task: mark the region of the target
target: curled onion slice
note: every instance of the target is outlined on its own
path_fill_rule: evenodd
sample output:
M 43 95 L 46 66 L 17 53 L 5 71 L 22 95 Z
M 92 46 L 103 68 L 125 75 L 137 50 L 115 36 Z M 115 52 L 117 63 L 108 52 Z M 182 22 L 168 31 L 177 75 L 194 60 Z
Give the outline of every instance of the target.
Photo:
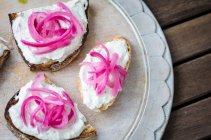
M 88 84 L 93 86 L 95 90 L 97 95 L 98 95 L 102 94 L 105 90 L 107 86 L 111 88 L 112 92 L 110 93 L 114 96 L 117 96 L 119 91 L 121 91 L 123 83 L 127 74 L 127 71 L 119 65 L 117 63 L 119 56 L 117 53 L 113 53 L 111 58 L 109 51 L 106 46 L 98 43 L 98 46 L 101 46 L 105 52 L 106 56 L 104 56 L 100 53 L 95 51 L 90 52 L 90 56 L 93 57 L 97 58 L 99 61 L 100 62 L 83 62 L 79 65 L 84 65 L 89 67 L 92 70 L 88 72 L 89 78 L 84 81 Z M 82 77 L 87 77 L 85 76 L 84 76 Z
M 83 33 L 83 28 L 81 24 L 78 20 L 72 13 L 70 9 L 64 4 L 62 2 L 58 2 L 57 4 L 58 8 L 59 6 L 58 11 L 37 12 L 33 12 L 30 16 L 28 20 L 28 25 L 29 31 L 32 37 L 35 41 L 36 42 L 32 42 L 25 40 L 21 40 L 23 44 L 27 45 L 29 47 L 37 48 L 37 51 L 33 51 L 33 54 L 40 55 L 52 52 L 60 48 L 66 47 L 71 44 L 71 40 L 73 39 L 79 34 Z M 69 26 L 67 27 L 62 26 L 62 22 Z
M 66 127 L 69 123 L 74 124 L 76 120 L 77 116 L 74 104 L 68 94 L 64 90 L 60 93 L 57 92 L 50 89 L 45 88 L 41 87 L 40 86 L 45 79 L 45 77 L 43 73 L 39 73 L 35 78 L 35 79 L 32 83 L 32 87 L 27 89 L 29 96 L 23 101 L 21 108 L 21 117 L 23 121 L 23 122 L 26 126 L 29 125 L 27 121 L 31 122 L 29 124 L 33 127 L 37 127 L 38 131 L 39 132 L 41 132 L 50 129 L 48 128 L 62 129 Z M 29 118 L 29 120 L 26 119 Z

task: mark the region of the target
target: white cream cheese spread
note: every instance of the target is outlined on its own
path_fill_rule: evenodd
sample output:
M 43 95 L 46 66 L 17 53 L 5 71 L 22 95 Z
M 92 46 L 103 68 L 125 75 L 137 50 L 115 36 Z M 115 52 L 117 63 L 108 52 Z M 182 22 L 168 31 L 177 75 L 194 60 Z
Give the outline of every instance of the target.
M 37 8 L 32 9 L 17 13 L 18 15 L 13 21 L 12 27 L 13 33 L 18 45 L 22 52 L 24 57 L 29 63 L 36 64 L 46 63 L 53 60 L 53 61 L 57 61 L 61 62 L 65 60 L 68 56 L 75 52 L 82 44 L 82 40 L 84 35 L 86 32 L 87 25 L 88 23 L 85 11 L 86 11 L 88 5 L 88 1 L 86 0 L 71 0 L 63 3 L 71 10 L 71 11 L 76 18 L 78 19 L 82 26 L 84 31 L 82 34 L 79 34 L 72 40 L 70 45 L 62 48 L 58 48 L 58 49 L 52 52 L 46 54 L 38 55 L 33 54 L 32 52 L 37 50 L 37 48 L 33 48 L 26 45 L 21 42 L 21 40 L 26 40 L 31 42 L 35 42 L 35 41 L 30 34 L 28 27 L 28 19 L 30 15 L 34 12 L 39 12 L 50 11 L 48 10 L 54 11 L 58 10 L 58 7 L 55 3 L 55 5 Z M 68 26 L 63 24 L 62 24 L 62 26 Z
M 89 77 L 88 68 L 87 66 L 81 66 L 80 72 L 79 72 L 81 91 L 83 95 L 83 103 L 88 107 L 91 109 L 96 110 L 100 108 L 103 105 L 107 104 L 115 98 L 111 93 L 111 88 L 107 86 L 105 90 L 102 94 L 98 95 L 97 95 L 95 90 L 93 86 L 86 83 L 84 78 L 88 78 Z M 105 45 L 107 48 L 110 54 L 116 53 L 120 56 L 119 57 L 117 64 L 125 68 L 130 58 L 129 57 L 128 47 L 125 40 L 113 40 L 115 41 L 107 42 Z M 90 56 L 88 53 L 84 61 L 82 62 L 97 62 L 100 61 L 96 58 Z M 106 55 L 104 49 L 100 48 L 102 47 L 97 47 L 93 49 L 93 50 L 100 53 L 104 56 Z
M 75 106 L 77 117 L 76 122 L 73 124 L 69 124 L 63 129 L 57 129 L 51 128 L 46 131 L 38 133 L 37 127 L 34 127 L 34 129 L 31 125 L 25 126 L 21 117 L 21 107 L 24 100 L 25 99 L 31 95 L 29 93 L 28 95 L 27 89 L 31 87 L 32 83 L 32 81 L 31 81 L 23 87 L 21 89 L 18 96 L 16 96 L 16 99 L 18 99 L 18 102 L 9 109 L 9 114 L 12 121 L 12 122 L 16 128 L 25 133 L 29 135 L 34 136 L 39 139 L 57 140 L 70 139 L 78 137 L 82 132 L 85 128 L 85 125 L 86 119 L 83 114 L 78 110 L 76 103 Z M 65 90 L 63 88 L 55 86 L 56 85 L 51 85 L 47 83 L 42 83 L 43 88 L 47 88 L 57 92 L 60 93 Z M 34 103 L 30 106 L 33 108 Z M 26 119 L 28 119 L 27 122 L 29 122 L 29 118 Z

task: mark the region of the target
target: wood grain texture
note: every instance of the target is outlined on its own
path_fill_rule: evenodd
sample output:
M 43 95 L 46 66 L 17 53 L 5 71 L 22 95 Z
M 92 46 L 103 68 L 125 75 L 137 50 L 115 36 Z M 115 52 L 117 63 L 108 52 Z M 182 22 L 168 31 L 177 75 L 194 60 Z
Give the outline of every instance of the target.
M 169 25 L 177 23 L 190 18 L 201 14 L 206 12 L 211 11 L 211 1 L 209 0 L 144 0 L 149 7 L 155 15 L 162 27 L 169 26 Z
M 173 112 L 171 115 L 166 131 L 163 137 L 163 140 L 192 140 L 204 138 L 210 135 L 211 129 L 211 97 L 196 103 L 190 105 L 186 107 Z
M 204 56 L 184 64 L 177 67 L 176 66 L 174 70 L 175 74 L 175 88 L 174 101 L 173 105 L 174 107 L 184 103 L 188 101 L 192 100 L 201 96 L 203 96 L 206 94 L 210 94 L 211 92 L 211 54 L 209 54 Z
M 181 24 L 165 30 L 165 33 L 170 47 L 171 55 L 172 53 L 173 62 L 176 63 L 183 61 L 208 51 L 211 51 L 211 38 L 210 40 L 211 34 L 211 13 L 200 17 Z

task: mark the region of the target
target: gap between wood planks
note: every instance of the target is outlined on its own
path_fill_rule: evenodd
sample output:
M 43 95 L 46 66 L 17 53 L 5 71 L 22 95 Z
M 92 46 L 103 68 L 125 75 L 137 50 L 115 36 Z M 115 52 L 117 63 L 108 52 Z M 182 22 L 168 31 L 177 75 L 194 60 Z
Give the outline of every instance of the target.
M 197 53 L 199 54 L 196 54 L 188 58 L 184 59 L 180 61 L 178 61 L 174 63 L 173 62 L 173 67 L 175 67 L 188 62 L 201 57 L 203 56 L 211 53 L 211 48 L 208 48 L 210 49 Z
M 211 97 L 211 92 L 208 93 L 197 98 L 191 100 L 179 105 L 172 107 L 172 112 L 173 112 L 180 109 L 195 103 L 205 99 Z

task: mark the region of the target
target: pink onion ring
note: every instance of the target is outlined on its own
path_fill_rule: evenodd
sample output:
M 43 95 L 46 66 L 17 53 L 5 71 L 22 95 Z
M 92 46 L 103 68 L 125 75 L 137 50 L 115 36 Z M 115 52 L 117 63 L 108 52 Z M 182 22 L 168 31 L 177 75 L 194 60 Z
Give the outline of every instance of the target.
M 58 92 L 49 89 L 40 87 L 44 81 L 45 77 L 43 73 L 39 73 L 35 78 L 30 89 L 27 90 L 29 95 L 23 102 L 23 103 L 21 107 L 21 117 L 23 121 L 23 122 L 26 126 L 28 125 L 26 117 L 27 116 L 29 117 L 30 125 L 33 127 L 37 127 L 39 133 L 50 128 L 61 129 L 65 128 L 69 123 L 74 124 L 76 120 L 77 116 L 74 104 L 68 94 L 64 91 L 60 92 L 62 93 L 56 93 Z M 33 104 L 33 108 L 31 107 Z
M 94 51 L 90 52 L 90 56 L 93 57 L 98 58 L 100 62 L 83 62 L 79 65 L 84 65 L 90 67 L 91 71 L 88 72 L 89 76 L 90 76 L 87 81 L 85 78 L 85 82 L 93 86 L 95 90 L 97 95 L 98 95 L 102 94 L 105 90 L 107 86 L 111 88 L 112 90 L 112 94 L 113 96 L 117 96 L 119 91 L 121 91 L 123 83 L 127 74 L 127 71 L 119 65 L 117 63 L 119 56 L 117 53 L 113 53 L 111 58 L 108 50 L 105 45 L 101 44 L 98 43 L 99 47 L 100 45 L 106 53 L 106 56 L 104 56 L 98 52 Z
M 32 47 L 37 48 L 37 51 L 34 51 L 33 54 L 40 55 L 52 52 L 60 48 L 66 47 L 70 45 L 72 40 L 79 34 L 81 34 L 84 32 L 82 26 L 76 17 L 75 17 L 67 6 L 61 2 L 58 2 L 57 5 L 59 7 L 58 11 L 37 12 L 33 12 L 30 16 L 28 20 L 28 25 L 29 31 L 32 37 L 35 41 L 36 42 L 25 41 L 27 40 L 21 40 L 23 44 L 27 45 L 28 47 Z M 62 27 L 62 23 L 64 23 L 70 27 Z

